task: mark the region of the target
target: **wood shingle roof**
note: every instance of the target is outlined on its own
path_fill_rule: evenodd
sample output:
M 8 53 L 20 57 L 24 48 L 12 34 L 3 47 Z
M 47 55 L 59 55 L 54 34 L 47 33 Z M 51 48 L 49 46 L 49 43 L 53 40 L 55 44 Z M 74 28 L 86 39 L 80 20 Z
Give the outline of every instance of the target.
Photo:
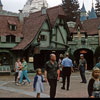
M 23 37 L 22 30 L 22 25 L 19 20 L 18 17 L 10 16 L 0 15 L 0 36 L 14 35 L 15 36 L 19 37 Z M 16 30 L 14 31 L 10 30 L 9 25 L 9 24 L 14 25 L 16 25 Z
M 35 37 L 39 32 L 42 25 L 45 21 L 45 20 L 49 20 L 51 27 L 54 27 L 57 17 L 62 16 L 66 16 L 66 15 L 62 7 L 61 6 L 58 6 L 54 7 L 47 9 L 47 14 L 46 15 L 42 15 L 41 11 L 39 11 L 35 13 L 30 14 L 29 18 L 27 18 L 23 27 L 23 32 L 24 38 L 21 43 L 17 45 L 17 46 L 12 49 L 14 50 L 21 50 L 25 49 L 28 45 L 30 45 L 32 41 L 33 41 Z

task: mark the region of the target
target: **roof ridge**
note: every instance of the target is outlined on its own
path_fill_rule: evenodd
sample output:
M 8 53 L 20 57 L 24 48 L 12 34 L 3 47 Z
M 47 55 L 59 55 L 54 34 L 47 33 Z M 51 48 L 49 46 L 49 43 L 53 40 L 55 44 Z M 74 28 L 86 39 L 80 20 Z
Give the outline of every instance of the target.
M 48 10 L 55 9 L 53 8 L 61 7 L 61 5 L 56 5 L 58 6 L 51 7 L 46 9 Z M 42 10 L 35 12 L 34 13 L 30 13 L 29 17 L 30 16 L 33 14 L 40 13 L 41 11 Z

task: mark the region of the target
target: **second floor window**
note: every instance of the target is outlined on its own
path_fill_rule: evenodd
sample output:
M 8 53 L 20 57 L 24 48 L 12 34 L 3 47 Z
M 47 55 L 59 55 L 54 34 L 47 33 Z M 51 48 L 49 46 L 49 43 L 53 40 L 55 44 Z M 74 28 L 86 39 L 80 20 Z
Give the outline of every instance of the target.
M 16 31 L 16 25 L 9 25 L 10 30 L 12 31 Z
M 46 41 L 46 35 L 41 35 L 40 38 L 41 41 Z
M 11 31 L 16 31 L 16 24 L 17 26 L 16 22 L 9 20 L 8 21 L 8 26 Z
M 6 36 L 6 42 L 9 43 L 14 43 L 15 41 L 15 36 L 9 35 L 10 36 Z

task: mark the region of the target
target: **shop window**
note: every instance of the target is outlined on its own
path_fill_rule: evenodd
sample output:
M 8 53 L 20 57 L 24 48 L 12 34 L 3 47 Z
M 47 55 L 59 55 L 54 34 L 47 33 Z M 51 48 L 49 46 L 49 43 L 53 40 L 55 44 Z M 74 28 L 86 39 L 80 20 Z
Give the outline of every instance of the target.
M 0 55 L 1 55 L 0 58 L 0 66 L 9 65 L 10 63 L 10 61 L 8 60 L 10 60 L 8 55 L 3 53 L 1 54 Z
M 6 36 L 6 42 L 9 43 L 14 43 L 15 41 L 15 36 L 9 35 L 10 36 Z

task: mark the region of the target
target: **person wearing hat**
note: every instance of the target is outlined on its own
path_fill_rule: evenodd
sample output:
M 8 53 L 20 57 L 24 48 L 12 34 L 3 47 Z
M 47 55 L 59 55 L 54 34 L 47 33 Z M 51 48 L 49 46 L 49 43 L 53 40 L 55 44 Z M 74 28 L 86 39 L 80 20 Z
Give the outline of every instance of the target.
M 87 63 L 86 59 L 85 59 L 83 54 L 80 55 L 79 66 L 80 73 L 82 80 L 83 81 L 79 83 L 87 83 L 86 77 L 85 74 L 85 70 L 87 70 Z
M 69 57 L 69 55 L 70 54 L 66 53 L 66 58 L 63 59 L 62 63 L 63 71 L 62 69 L 63 79 L 63 86 L 60 88 L 65 90 L 65 82 L 67 76 L 67 90 L 69 90 L 70 80 L 71 72 L 75 70 L 73 70 L 73 65 L 72 61 Z
M 95 67 L 92 72 L 92 77 L 89 81 L 88 86 L 88 92 L 89 98 L 100 98 L 100 79 L 99 81 L 100 73 L 100 69 L 96 67 Z

